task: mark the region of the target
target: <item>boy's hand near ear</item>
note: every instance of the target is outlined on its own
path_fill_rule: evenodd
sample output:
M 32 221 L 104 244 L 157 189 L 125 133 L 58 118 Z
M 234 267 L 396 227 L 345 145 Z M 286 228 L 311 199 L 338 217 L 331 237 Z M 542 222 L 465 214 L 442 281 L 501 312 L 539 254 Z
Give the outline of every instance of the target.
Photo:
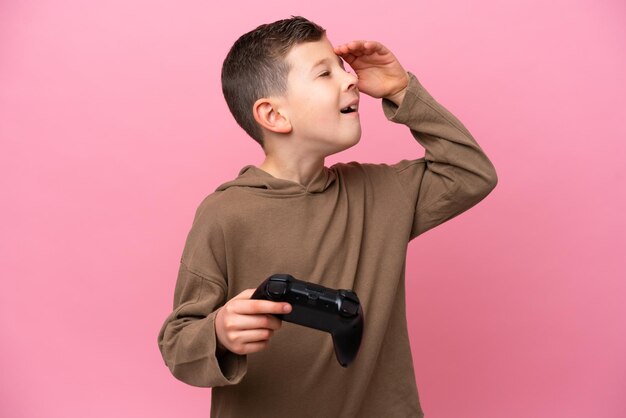
M 354 70 L 359 79 L 357 86 L 360 91 L 375 98 L 385 98 L 392 101 L 399 106 L 404 96 L 409 80 L 409 76 L 397 59 L 385 46 L 378 42 L 374 41 L 356 40 L 334 47 L 334 52 L 345 60 Z

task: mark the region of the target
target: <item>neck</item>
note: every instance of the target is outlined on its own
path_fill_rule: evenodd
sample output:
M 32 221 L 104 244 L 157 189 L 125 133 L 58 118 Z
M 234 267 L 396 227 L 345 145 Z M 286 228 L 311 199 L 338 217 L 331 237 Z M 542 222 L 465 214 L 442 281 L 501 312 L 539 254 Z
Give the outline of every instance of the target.
M 299 183 L 304 186 L 308 185 L 324 168 L 324 158 L 317 158 L 313 157 L 305 158 L 287 158 L 274 155 L 267 155 L 264 161 L 259 168 L 277 178 L 283 179 Z

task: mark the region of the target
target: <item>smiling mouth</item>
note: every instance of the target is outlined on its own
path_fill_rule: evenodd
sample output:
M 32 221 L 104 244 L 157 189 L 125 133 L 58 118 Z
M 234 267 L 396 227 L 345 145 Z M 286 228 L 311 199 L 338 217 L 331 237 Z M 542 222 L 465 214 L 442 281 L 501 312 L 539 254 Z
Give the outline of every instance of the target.
M 340 110 L 341 113 L 346 114 L 357 112 L 358 109 L 358 105 L 352 105 Z

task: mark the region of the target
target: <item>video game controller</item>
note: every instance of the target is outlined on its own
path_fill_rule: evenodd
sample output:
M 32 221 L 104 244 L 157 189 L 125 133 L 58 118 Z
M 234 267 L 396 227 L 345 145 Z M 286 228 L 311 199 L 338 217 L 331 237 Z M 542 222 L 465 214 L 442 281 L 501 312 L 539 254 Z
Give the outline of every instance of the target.
M 292 311 L 287 314 L 276 314 L 277 317 L 285 321 L 331 333 L 337 360 L 342 367 L 347 367 L 355 358 L 358 352 L 362 338 L 364 315 L 358 297 L 353 291 L 341 289 L 337 290 L 328 288 L 317 284 L 298 280 L 288 274 L 274 274 L 265 280 L 252 295 L 251 299 L 262 299 L 279 302 L 287 302 L 292 305 Z

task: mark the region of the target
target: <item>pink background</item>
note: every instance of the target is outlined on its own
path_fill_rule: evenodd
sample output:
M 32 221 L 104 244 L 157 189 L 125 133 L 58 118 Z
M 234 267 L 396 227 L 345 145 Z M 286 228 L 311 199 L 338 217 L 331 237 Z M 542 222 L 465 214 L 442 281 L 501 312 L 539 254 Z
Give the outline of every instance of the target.
M 493 161 L 499 173 L 499 186 L 486 200 L 467 213 L 421 236 L 410 245 L 407 264 L 409 325 L 420 397 L 428 417 L 507 418 L 614 418 L 626 416 L 625 158 L 626 142 L 626 7 L 622 1 L 459 1 L 331 2 L 325 1 L 221 2 L 219 9 L 205 1 L 28 1 L 0 3 L 0 184 L 2 193 L 0 251 L 0 414 L 4 417 L 208 417 L 211 392 L 175 381 L 162 362 L 156 341 L 160 326 L 170 311 L 179 259 L 197 204 L 219 184 L 234 177 L 243 165 L 262 162 L 262 150 L 235 124 L 222 97 L 219 76 L 225 54 L 238 36 L 262 23 L 301 14 L 323 25 L 334 44 L 356 39 L 376 39 L 390 48 L 406 68 L 416 74 L 432 95 L 464 122 Z M 326 161 L 328 166 L 337 161 L 390 162 L 424 155 L 406 128 L 386 121 L 378 100 L 362 96 L 362 143 Z

